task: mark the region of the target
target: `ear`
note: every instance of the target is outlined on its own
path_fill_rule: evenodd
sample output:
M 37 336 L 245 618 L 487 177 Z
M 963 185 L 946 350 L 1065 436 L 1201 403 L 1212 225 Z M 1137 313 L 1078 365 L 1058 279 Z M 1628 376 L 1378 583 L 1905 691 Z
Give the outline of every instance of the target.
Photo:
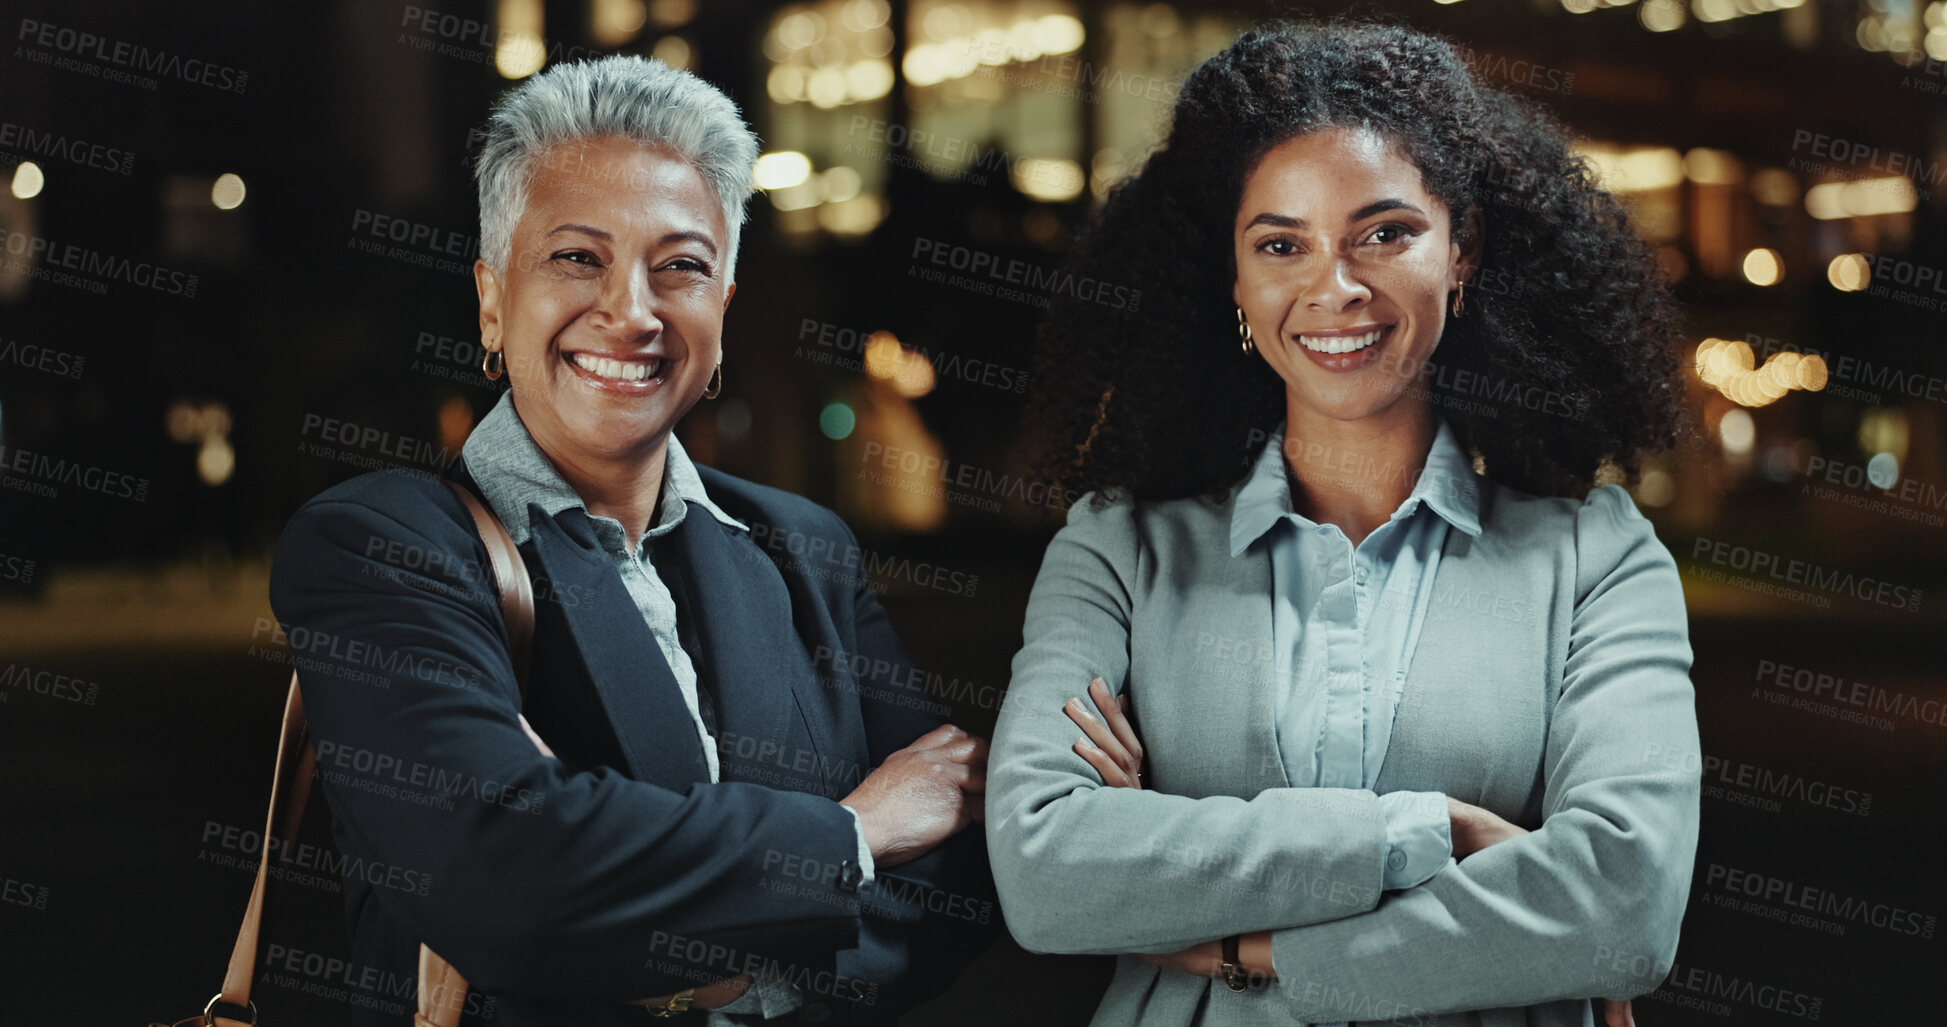
M 477 259 L 473 268 L 479 307 L 479 321 L 482 345 L 488 349 L 495 349 L 500 341 L 501 325 L 500 302 L 502 290 L 498 275 L 484 259 Z
M 723 303 L 723 307 L 726 311 L 737 290 L 737 284 L 733 282 L 727 286 Z

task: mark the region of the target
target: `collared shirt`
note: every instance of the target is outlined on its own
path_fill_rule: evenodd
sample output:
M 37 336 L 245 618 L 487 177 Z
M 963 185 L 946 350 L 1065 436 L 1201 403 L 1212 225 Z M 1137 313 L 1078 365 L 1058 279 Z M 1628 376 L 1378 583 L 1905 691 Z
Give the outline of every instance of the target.
M 1321 524 L 1293 511 L 1283 449 L 1284 425 L 1274 433 L 1237 496 L 1230 525 L 1233 558 L 1258 543 L 1269 547 L 1273 572 L 1273 649 L 1278 682 L 1276 737 L 1288 779 L 1293 786 L 1372 788 L 1385 756 L 1399 699 L 1431 597 L 1440 555 L 1450 528 L 1479 537 L 1479 490 L 1470 459 L 1445 421 L 1437 416 L 1438 428 L 1424 466 L 1393 473 L 1360 463 L 1335 469 L 1365 481 L 1413 482 L 1412 491 L 1389 518 L 1355 547 L 1338 525 Z M 1379 797 L 1388 839 L 1382 887 L 1394 890 L 1418 885 L 1446 865 L 1452 851 L 1446 796 L 1432 792 L 1393 792 Z
M 583 509 L 675 678 L 697 731 L 713 784 L 720 779 L 719 756 L 710 725 L 717 722 L 710 695 L 699 691 L 697 672 L 678 635 L 678 610 L 672 594 L 648 557 L 651 540 L 668 534 L 684 521 L 692 502 L 726 525 L 747 531 L 751 530 L 711 501 L 693 464 L 673 432 L 668 439 L 663 480 L 654 522 L 631 551 L 623 525 L 613 517 L 593 514 L 536 444 L 515 411 L 511 392 L 504 395 L 464 442 L 461 455 L 488 502 L 517 545 L 530 537 L 529 503 L 551 518 L 569 509 Z M 737 1022 L 723 1013 L 753 1013 L 769 1019 L 799 1007 L 802 993 L 786 981 L 760 976 L 739 1000 L 710 1012 L 708 1027 L 733 1027 Z M 874 880 L 874 865 L 857 812 L 848 808 L 854 819 L 862 887 Z

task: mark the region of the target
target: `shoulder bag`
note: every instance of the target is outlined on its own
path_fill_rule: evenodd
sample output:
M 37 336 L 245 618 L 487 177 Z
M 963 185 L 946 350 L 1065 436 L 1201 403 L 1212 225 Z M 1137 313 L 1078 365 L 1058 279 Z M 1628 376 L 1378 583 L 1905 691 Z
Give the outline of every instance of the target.
M 309 743 L 298 679 L 294 671 L 287 696 L 264 835 L 266 841 L 248 903 L 222 986 L 201 1014 L 178 1021 L 173 1027 L 255 1027 L 258 1011 L 249 997 L 258 954 L 272 830 L 279 826 L 279 807 L 283 807 L 281 838 L 288 844 L 294 841 L 307 802 L 316 763 L 315 751 Z M 532 590 L 521 555 L 502 524 L 471 492 L 456 482 L 447 480 L 468 510 L 487 552 L 512 646 L 513 664 L 524 695 L 534 621 Z M 465 1002 L 468 982 L 449 964 L 422 943 L 418 954 L 416 1027 L 457 1027 Z M 243 1012 L 247 1019 L 217 1014 L 219 1005 Z M 549 750 L 522 718 L 522 725 L 542 752 Z

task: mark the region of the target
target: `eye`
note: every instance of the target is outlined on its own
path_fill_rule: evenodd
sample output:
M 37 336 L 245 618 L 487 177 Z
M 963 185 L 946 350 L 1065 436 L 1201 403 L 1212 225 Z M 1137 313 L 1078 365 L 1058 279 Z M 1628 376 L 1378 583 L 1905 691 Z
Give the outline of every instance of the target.
M 571 250 L 554 253 L 549 259 L 587 267 L 600 267 L 599 260 L 593 254 L 583 250 Z
M 1381 226 L 1374 230 L 1368 237 L 1368 241 L 1381 245 L 1388 245 L 1409 240 L 1417 234 L 1408 226 L 1398 223 L 1391 223 Z
M 1294 240 L 1283 236 L 1273 236 L 1259 242 L 1256 247 L 1259 251 L 1269 253 L 1275 256 L 1291 256 L 1300 252 L 1298 246 Z
M 694 273 L 709 276 L 712 272 L 712 268 L 707 262 L 697 258 L 684 256 L 674 259 L 664 266 L 664 269 Z

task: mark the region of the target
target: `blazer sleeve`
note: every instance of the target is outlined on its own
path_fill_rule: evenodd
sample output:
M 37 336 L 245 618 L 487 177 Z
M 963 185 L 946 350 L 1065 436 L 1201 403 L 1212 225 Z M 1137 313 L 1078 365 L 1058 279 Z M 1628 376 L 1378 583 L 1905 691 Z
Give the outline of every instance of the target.
M 1227 796 L 1192 797 L 1103 786 L 1097 773 L 1070 747 L 1080 732 L 1061 710 L 1068 697 L 1085 697 L 1088 682 L 1098 674 L 1118 694 L 1129 680 L 1132 597 L 1145 570 L 1132 501 L 1119 500 L 1098 511 L 1087 497 L 1071 507 L 1068 524 L 1051 541 L 1029 599 L 1021 648 L 996 729 L 991 758 L 986 826 L 991 858 L 1007 925 L 1024 949 L 1048 953 L 1163 953 L 1229 934 L 1331 920 L 1369 911 L 1379 899 L 1385 853 L 1384 816 L 1372 791 L 1334 788 L 1271 788 L 1249 799 Z M 1229 876 L 1264 883 L 1264 887 L 1224 887 L 1200 860 L 1181 858 L 1186 851 L 1227 853 Z M 1195 688 L 1195 681 L 1161 681 L 1148 686 Z
M 1477 852 L 1359 917 L 1276 932 L 1272 937 L 1277 996 L 1296 1019 L 1308 1022 L 1433 1013 L 1529 1005 L 1563 999 L 1633 997 L 1653 990 L 1673 965 L 1698 839 L 1701 765 L 1684 599 L 1676 563 L 1622 487 L 1606 486 L 1594 490 L 1575 515 L 1576 582 L 1563 684 L 1548 732 L 1544 758 L 1543 824 L 1532 832 Z
M 857 943 L 856 896 L 840 891 L 832 875 L 787 892 L 765 888 L 767 853 L 793 852 L 835 867 L 857 855 L 852 815 L 825 797 L 741 783 L 698 784 L 676 792 L 604 768 L 571 772 L 559 760 L 541 756 L 518 724 L 519 693 L 482 545 L 458 500 L 441 485 L 360 487 L 356 479 L 303 506 L 281 536 L 273 568 L 270 600 L 291 641 L 337 838 L 348 856 L 421 871 L 431 882 L 423 894 L 375 888 L 372 899 L 483 990 L 594 1001 L 641 999 L 698 984 L 690 974 L 730 977 L 767 958 L 789 966 L 830 967 L 831 953 Z
M 924 856 L 892 867 L 877 867 L 874 882 L 861 891 L 863 927 L 858 948 L 840 954 L 839 971 L 849 978 L 882 983 L 871 1008 L 854 1006 L 860 1022 L 886 1020 L 948 990 L 961 969 L 997 939 L 1001 924 L 982 831 L 977 824 L 955 834 Z M 865 668 L 858 692 L 872 766 L 947 721 L 938 707 L 909 685 L 919 679 L 878 597 L 861 577 L 851 598 L 854 666 Z M 841 520 L 837 529 L 856 552 L 857 540 Z

